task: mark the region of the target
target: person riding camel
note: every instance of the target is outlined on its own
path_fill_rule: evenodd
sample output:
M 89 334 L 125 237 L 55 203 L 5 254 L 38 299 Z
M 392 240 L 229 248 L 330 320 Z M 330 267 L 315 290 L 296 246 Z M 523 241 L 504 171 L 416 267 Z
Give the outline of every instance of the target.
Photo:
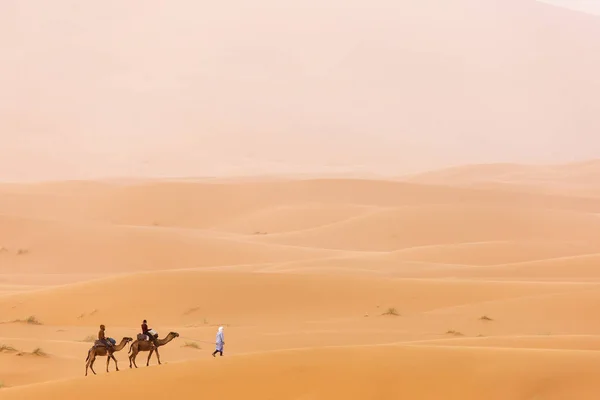
M 105 327 L 104 325 L 100 325 L 100 330 L 98 334 L 98 341 L 106 347 L 109 352 L 109 353 L 113 351 L 113 344 L 106 338 L 105 333 Z
M 143 320 L 143 322 L 141 326 L 142 330 L 142 334 L 143 334 L 147 337 L 149 341 L 154 341 L 156 338 L 151 331 L 152 331 L 149 327 L 148 329 L 147 320 Z

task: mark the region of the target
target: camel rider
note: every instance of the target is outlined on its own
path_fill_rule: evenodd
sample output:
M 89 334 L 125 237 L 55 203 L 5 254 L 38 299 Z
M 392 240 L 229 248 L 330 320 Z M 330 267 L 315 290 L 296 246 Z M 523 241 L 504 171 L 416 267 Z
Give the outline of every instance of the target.
M 142 333 L 147 336 L 149 341 L 153 341 L 157 338 L 153 336 L 153 335 L 150 328 L 148 328 L 147 321 L 145 320 L 143 320 L 143 322 L 141 326 L 142 329 Z
M 152 335 L 150 334 L 149 329 L 147 324 L 147 320 L 143 320 L 143 322 L 141 326 L 142 330 L 142 334 L 146 335 L 150 341 L 152 339 Z
M 104 345 L 110 353 L 111 352 L 113 351 L 113 347 L 112 343 L 108 340 L 107 339 L 105 335 L 105 327 L 104 325 L 100 325 L 100 330 L 98 334 L 98 341 Z

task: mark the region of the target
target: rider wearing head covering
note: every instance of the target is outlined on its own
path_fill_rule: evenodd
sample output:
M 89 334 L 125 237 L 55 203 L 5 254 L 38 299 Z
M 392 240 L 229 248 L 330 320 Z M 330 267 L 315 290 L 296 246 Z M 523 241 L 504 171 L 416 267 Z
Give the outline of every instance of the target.
M 98 334 L 98 338 L 99 342 L 106 346 L 109 351 L 111 351 L 113 347 L 112 343 L 108 340 L 107 339 L 105 335 L 105 327 L 102 323 L 102 325 L 100 325 L 100 329 Z

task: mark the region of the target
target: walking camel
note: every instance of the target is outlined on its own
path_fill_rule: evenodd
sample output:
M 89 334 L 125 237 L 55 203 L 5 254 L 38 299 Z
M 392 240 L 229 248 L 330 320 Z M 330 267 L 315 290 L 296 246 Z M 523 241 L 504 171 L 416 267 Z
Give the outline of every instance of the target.
M 108 356 L 107 358 L 106 371 L 109 372 L 109 364 L 111 359 L 113 359 L 116 367 L 116 371 L 119 371 L 117 361 L 113 354 L 114 352 L 122 350 L 129 342 L 133 341 L 133 339 L 129 337 L 124 337 L 119 344 L 113 347 L 113 353 L 109 354 L 106 347 L 102 346 L 94 346 L 88 350 L 88 354 L 86 360 L 86 369 L 85 376 L 89 375 L 88 374 L 88 367 L 96 376 L 96 373 L 93 368 L 96 357 L 101 356 Z
M 149 351 L 147 362 L 147 366 L 149 366 L 149 362 L 153 352 L 155 352 L 158 360 L 158 364 L 161 365 L 160 356 L 158 351 L 158 347 L 165 345 L 175 338 L 179 337 L 179 333 L 175 332 L 171 332 L 163 339 L 157 339 L 153 341 L 139 340 L 134 341 L 130 346 L 129 353 L 132 353 L 129 357 L 130 363 L 130 368 L 132 368 L 132 363 L 137 369 L 138 367 L 135 361 L 138 353 L 142 351 Z

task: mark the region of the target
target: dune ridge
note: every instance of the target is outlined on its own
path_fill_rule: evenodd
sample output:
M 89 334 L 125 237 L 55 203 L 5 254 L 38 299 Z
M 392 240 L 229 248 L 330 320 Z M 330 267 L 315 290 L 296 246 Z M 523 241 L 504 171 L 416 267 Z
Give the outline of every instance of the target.
M 553 399 L 568 395 L 588 399 L 598 392 L 591 372 L 596 366 L 599 324 L 590 317 L 599 304 L 596 262 L 600 253 L 598 203 L 576 191 L 553 194 L 534 188 L 529 192 L 501 188 L 469 188 L 460 183 L 439 185 L 376 180 L 336 179 L 200 182 L 72 182 L 2 186 L 0 202 L 6 206 L 0 216 L 0 349 L 0 377 L 2 398 L 32 398 L 44 393 L 53 396 L 97 395 L 98 387 L 109 387 L 118 399 L 122 390 L 155 399 L 171 392 L 186 397 L 200 381 L 203 390 L 226 375 L 241 383 L 220 396 L 233 398 L 243 393 L 259 393 L 286 398 L 322 398 L 344 394 L 350 399 L 417 395 L 423 398 L 479 398 L 486 396 Z M 137 359 L 142 368 L 129 372 L 127 349 L 116 354 L 121 372 L 105 374 L 105 358 L 94 364 L 99 376 L 83 378 L 85 355 L 100 324 L 105 324 L 113 338 L 135 337 L 143 317 L 162 335 L 176 330 L 181 336 L 161 349 L 162 366 L 145 367 L 145 355 Z M 210 357 L 216 327 L 226 326 L 226 357 Z M 494 168 L 479 173 L 494 179 Z M 439 385 L 417 384 L 434 379 Z M 161 385 L 140 383 L 157 379 Z M 559 359 L 574 367 L 567 371 Z M 44 356 L 31 355 L 38 347 Z

